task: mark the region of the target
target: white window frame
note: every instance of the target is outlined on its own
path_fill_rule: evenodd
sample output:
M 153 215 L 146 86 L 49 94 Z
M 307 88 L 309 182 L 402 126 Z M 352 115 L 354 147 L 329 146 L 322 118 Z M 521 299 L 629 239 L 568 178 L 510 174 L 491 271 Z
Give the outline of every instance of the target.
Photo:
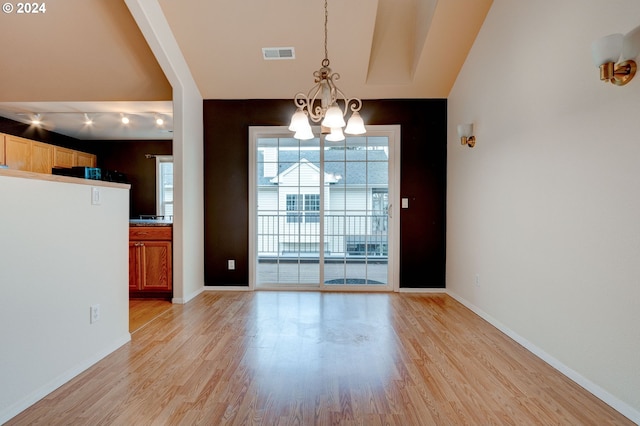
M 399 272 L 400 256 L 400 177 L 401 125 L 374 125 L 368 127 L 367 136 L 377 135 L 388 136 L 390 141 L 389 152 L 388 199 L 389 233 L 395 237 L 388 240 L 389 270 L 388 284 L 383 291 L 399 292 L 400 270 Z M 255 259 L 257 255 L 256 230 L 257 205 L 256 168 L 256 144 L 259 137 L 272 135 L 277 136 L 289 133 L 287 126 L 249 126 L 249 249 L 249 290 L 256 290 L 256 272 Z M 335 291 L 351 291 L 350 286 L 331 288 Z M 372 285 L 366 290 L 377 291 Z M 324 284 L 320 284 L 319 290 L 325 290 Z M 320 215 L 324 214 L 324 209 L 322 205 Z M 307 286 L 299 289 L 309 289 Z M 357 287 L 357 290 L 362 290 L 362 287 Z
M 161 179 L 161 163 L 173 163 L 173 155 L 158 155 L 155 157 L 156 163 L 156 216 L 170 216 L 165 214 L 164 208 L 164 204 L 163 187 Z M 173 215 L 170 215 L 172 219 Z M 173 204 L 173 201 L 170 203 Z

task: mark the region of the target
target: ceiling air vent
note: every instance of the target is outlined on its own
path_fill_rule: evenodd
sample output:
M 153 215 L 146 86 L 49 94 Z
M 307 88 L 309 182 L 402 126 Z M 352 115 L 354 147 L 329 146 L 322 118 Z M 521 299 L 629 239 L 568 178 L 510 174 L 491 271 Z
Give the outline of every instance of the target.
M 295 51 L 293 47 L 272 47 L 270 48 L 262 48 L 263 56 L 264 60 L 274 60 L 291 59 L 295 59 Z

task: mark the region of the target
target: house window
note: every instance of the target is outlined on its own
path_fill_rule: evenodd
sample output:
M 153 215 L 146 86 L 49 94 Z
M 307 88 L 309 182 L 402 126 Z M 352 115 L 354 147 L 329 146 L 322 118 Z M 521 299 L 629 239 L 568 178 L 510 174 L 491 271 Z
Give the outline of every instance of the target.
M 319 223 L 320 199 L 320 194 L 305 194 L 305 222 L 310 223 Z
M 286 194 L 286 201 L 287 223 L 319 223 L 320 199 L 319 194 Z
M 286 205 L 287 219 L 287 223 L 301 223 L 300 202 L 301 195 L 299 194 L 286 194 Z
M 173 218 L 173 156 L 156 156 L 156 171 L 157 211 L 157 216 L 163 216 L 166 218 Z

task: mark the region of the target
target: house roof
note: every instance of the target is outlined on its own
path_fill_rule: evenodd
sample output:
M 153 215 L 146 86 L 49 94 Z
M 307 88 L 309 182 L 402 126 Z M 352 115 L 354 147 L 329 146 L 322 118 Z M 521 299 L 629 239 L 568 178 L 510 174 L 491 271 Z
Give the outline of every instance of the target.
M 336 184 L 349 185 L 364 185 L 386 187 L 388 183 L 388 155 L 383 149 L 370 150 L 358 149 L 334 149 L 324 150 L 325 174 L 335 178 Z M 265 162 L 274 165 L 274 172 L 265 174 L 265 163 L 263 150 L 259 150 L 257 157 L 258 167 L 257 172 L 258 186 L 277 186 L 274 174 L 278 175 L 291 170 L 295 165 L 306 161 L 318 166 L 320 159 L 320 150 L 278 150 L 277 155 L 277 160 Z

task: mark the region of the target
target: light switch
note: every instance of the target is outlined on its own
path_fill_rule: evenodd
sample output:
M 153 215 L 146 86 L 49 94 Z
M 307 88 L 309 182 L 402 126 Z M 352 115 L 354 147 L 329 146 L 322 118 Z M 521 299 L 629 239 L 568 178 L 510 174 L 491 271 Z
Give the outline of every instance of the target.
M 92 187 L 91 190 L 91 204 L 94 205 L 100 205 L 101 202 L 100 197 L 100 188 L 96 187 Z
M 409 202 L 408 198 L 402 198 L 401 201 L 401 206 L 404 210 L 405 209 L 409 208 Z

